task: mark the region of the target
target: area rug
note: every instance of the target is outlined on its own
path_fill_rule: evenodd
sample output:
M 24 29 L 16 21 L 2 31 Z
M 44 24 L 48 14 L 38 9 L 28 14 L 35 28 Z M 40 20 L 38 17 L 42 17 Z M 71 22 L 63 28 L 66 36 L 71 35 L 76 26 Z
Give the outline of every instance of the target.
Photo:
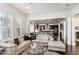
M 43 54 L 46 55 L 62 55 L 54 51 L 47 51 Z M 20 55 L 28 55 L 25 51 Z

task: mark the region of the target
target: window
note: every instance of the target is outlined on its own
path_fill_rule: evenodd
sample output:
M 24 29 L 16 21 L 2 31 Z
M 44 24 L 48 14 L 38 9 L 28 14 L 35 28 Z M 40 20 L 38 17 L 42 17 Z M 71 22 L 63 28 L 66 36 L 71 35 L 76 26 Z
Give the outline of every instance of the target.
M 12 36 L 11 35 L 10 29 L 11 27 L 10 28 L 11 22 L 10 16 L 6 14 L 0 13 L 0 40 L 6 39 Z
M 16 18 L 16 36 L 20 36 L 21 34 L 21 19 L 17 18 Z

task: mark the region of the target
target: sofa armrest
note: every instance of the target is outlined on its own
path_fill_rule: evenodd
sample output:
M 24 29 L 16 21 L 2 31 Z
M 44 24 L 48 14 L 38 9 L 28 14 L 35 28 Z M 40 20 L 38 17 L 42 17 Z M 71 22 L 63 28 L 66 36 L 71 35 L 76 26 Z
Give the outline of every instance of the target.
M 15 47 L 18 45 L 11 43 L 0 43 L 0 47 L 8 48 Z
M 8 55 L 15 55 L 16 53 L 16 47 L 18 46 L 12 43 L 0 43 L 0 47 L 4 48 L 5 50 L 5 54 Z

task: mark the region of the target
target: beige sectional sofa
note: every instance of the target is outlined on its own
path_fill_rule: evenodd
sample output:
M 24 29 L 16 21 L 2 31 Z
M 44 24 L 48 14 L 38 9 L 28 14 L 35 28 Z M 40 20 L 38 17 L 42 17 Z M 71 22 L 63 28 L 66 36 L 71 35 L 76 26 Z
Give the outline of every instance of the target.
M 16 44 L 15 45 L 12 39 L 8 40 L 8 42 L 6 43 L 0 43 L 0 46 L 5 47 L 5 51 L 6 53 L 4 54 L 9 55 L 15 55 L 19 54 L 24 51 L 24 50 L 30 46 L 31 42 L 30 40 L 26 40 L 26 41 L 23 40 L 23 36 L 19 37 L 19 39 L 20 43 L 18 47 Z M 49 40 L 50 39 L 48 35 L 38 35 L 36 39 L 37 40 L 32 40 L 32 42 L 36 42 L 41 44 L 42 43 L 48 46 L 48 50 L 58 51 L 61 52 L 65 52 L 65 46 L 61 41 L 57 41 Z

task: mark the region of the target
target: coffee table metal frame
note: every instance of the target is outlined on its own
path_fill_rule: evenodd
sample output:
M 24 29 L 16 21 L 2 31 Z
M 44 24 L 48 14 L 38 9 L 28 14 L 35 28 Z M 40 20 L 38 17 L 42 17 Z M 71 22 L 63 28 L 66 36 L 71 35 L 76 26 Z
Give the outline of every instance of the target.
M 33 48 L 31 46 L 33 43 L 30 44 L 30 46 L 28 48 L 26 48 L 26 50 L 25 49 L 26 53 L 28 53 L 28 55 L 43 55 L 48 50 L 48 44 L 43 44 L 43 43 L 36 43 L 37 45 L 36 45 L 36 48 Z M 35 43 L 35 42 L 34 42 Z

